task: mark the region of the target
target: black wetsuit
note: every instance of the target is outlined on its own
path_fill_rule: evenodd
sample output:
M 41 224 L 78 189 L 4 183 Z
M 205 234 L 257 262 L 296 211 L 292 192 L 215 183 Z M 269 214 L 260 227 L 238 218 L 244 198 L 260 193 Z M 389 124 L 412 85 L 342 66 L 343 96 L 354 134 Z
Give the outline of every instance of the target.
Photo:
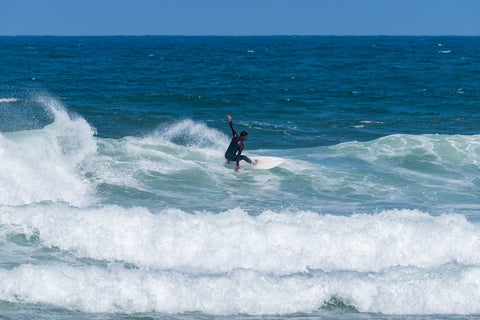
M 236 166 L 239 166 L 239 161 L 243 160 L 251 164 L 252 162 L 249 158 L 241 154 L 244 148 L 243 140 L 237 134 L 233 126 L 232 122 L 230 122 L 230 126 L 232 131 L 233 137 L 230 144 L 225 153 L 225 158 L 229 161 L 236 162 Z

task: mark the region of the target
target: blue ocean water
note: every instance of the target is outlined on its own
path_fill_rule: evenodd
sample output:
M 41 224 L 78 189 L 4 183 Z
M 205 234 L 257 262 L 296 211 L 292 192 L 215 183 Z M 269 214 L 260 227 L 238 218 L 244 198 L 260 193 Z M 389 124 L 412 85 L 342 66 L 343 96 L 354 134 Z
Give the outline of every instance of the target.
M 0 317 L 4 319 L 283 319 L 288 318 L 355 319 L 471 319 L 480 317 L 480 37 L 118 37 L 0 37 Z M 237 173 L 222 158 L 231 136 L 226 115 L 231 115 L 236 129 L 249 131 L 244 154 L 283 157 L 286 161 L 272 170 L 257 170 L 246 165 Z

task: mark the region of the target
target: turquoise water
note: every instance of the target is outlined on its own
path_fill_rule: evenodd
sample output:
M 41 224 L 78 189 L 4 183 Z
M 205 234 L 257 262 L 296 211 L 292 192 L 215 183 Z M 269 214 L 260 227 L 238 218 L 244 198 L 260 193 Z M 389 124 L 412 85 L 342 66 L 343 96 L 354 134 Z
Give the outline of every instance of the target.
M 475 319 L 480 313 L 480 133 L 480 38 L 474 37 L 0 37 L 0 296 L 0 315 L 7 319 L 105 319 L 124 318 L 183 319 L 272 319 L 295 318 L 355 319 Z M 232 115 L 236 129 L 250 132 L 244 154 L 283 157 L 286 161 L 272 170 L 257 170 L 246 165 L 237 173 L 222 158 L 231 137 L 226 114 Z

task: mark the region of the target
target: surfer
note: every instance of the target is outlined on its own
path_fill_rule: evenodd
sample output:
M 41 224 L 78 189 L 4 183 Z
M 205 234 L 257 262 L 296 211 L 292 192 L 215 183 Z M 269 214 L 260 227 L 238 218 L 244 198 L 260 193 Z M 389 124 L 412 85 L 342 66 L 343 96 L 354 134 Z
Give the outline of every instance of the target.
M 241 131 L 240 136 L 238 136 L 234 128 L 232 121 L 232 117 L 230 115 L 226 115 L 229 121 L 233 136 L 230 144 L 225 153 L 225 157 L 228 162 L 236 162 L 235 172 L 236 171 L 240 170 L 239 163 L 242 159 L 251 165 L 253 161 L 246 156 L 241 154 L 244 148 L 244 143 L 248 138 L 248 133 L 245 131 Z

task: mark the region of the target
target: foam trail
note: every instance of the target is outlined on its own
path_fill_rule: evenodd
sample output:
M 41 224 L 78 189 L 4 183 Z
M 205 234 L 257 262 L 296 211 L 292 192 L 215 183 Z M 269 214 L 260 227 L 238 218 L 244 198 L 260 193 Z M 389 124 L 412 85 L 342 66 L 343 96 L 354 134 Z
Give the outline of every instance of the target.
M 223 162 L 223 149 L 228 142 L 223 134 L 200 123 L 195 123 L 189 119 L 181 122 L 166 126 L 145 137 L 126 137 L 119 139 L 98 139 L 99 156 L 89 163 L 89 172 L 93 172 L 97 179 L 107 184 L 121 186 L 154 192 L 168 192 L 167 182 L 171 176 L 177 182 L 184 180 L 185 185 L 189 183 L 189 179 L 173 176 L 177 174 L 181 176 L 182 172 L 193 170 L 198 173 L 212 178 L 212 172 L 218 171 L 220 166 Z M 157 178 L 153 180 L 144 179 L 153 175 Z M 218 164 L 214 166 L 207 166 L 212 163 Z M 149 180 L 153 185 L 147 185 Z M 156 183 L 162 181 L 162 185 Z M 161 190 L 155 189 L 161 186 Z
M 34 130 L 6 133 L 0 136 L 0 204 L 19 205 L 49 200 L 54 201 L 64 201 L 77 206 L 85 205 L 92 191 L 92 186 L 82 175 L 79 169 L 83 160 L 96 152 L 96 143 L 93 136 L 94 130 L 81 118 L 72 119 L 62 106 L 54 99 L 42 97 L 38 99 L 54 116 L 54 122 L 40 130 Z

